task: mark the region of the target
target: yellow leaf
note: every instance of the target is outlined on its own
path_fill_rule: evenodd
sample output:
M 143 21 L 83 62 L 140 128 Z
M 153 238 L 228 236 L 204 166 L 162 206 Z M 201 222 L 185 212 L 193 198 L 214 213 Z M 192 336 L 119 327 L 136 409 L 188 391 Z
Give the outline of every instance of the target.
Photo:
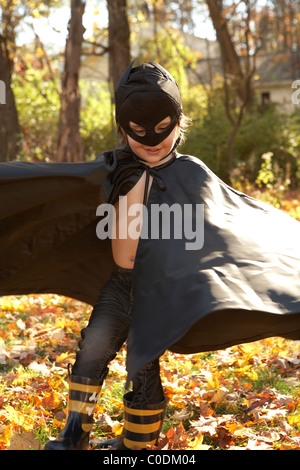
M 42 48 L 38 47 L 36 48 L 36 52 L 39 57 L 43 57 L 44 55 L 44 50 L 43 52 Z
M 113 428 L 114 433 L 116 436 L 120 436 L 122 434 L 123 426 L 121 423 L 117 423 Z
M 1 447 L 1 444 L 7 445 L 8 444 L 13 433 L 10 425 L 5 425 L 7 426 L 2 426 L 1 431 L 1 437 L 0 448 L 2 451 Z
M 215 374 L 210 377 L 207 378 L 207 383 L 210 387 L 214 389 L 218 389 L 220 386 L 218 376 L 218 374 Z
M 65 384 L 63 379 L 59 376 L 57 375 L 53 375 L 55 376 L 50 376 L 48 382 L 49 388 L 52 390 L 59 390 L 63 388 Z
M 254 370 L 250 372 L 246 372 L 245 375 L 249 377 L 250 379 L 254 381 L 257 380 L 258 380 L 258 375 L 255 370 Z
M 203 440 L 203 434 L 200 432 L 199 432 L 195 439 L 194 439 L 189 447 L 190 450 L 200 450 Z
M 71 355 L 73 354 L 69 352 L 64 352 L 66 353 L 61 353 L 60 355 L 56 357 L 55 362 L 61 362 L 68 358 L 69 358 L 70 354 Z
M 39 10 L 35 8 L 32 12 L 33 17 L 38 18 L 41 16 Z
M 295 415 L 293 416 L 289 416 L 288 419 L 288 423 L 293 426 L 299 426 L 300 424 L 300 415 Z

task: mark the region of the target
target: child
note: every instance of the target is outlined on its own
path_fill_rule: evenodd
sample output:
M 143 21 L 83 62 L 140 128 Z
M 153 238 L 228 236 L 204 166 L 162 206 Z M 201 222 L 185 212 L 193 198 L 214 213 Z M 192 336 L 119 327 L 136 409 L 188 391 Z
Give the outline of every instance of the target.
M 116 121 L 128 147 L 111 152 L 105 152 L 88 168 L 101 168 L 101 180 L 90 179 L 88 189 L 98 184 L 108 196 L 108 202 L 114 205 L 115 215 L 111 244 L 114 266 L 93 309 L 88 325 L 84 330 L 70 378 L 69 411 L 65 428 L 57 441 L 49 441 L 45 448 L 51 450 L 84 449 L 88 447 L 94 409 L 111 361 L 126 339 L 128 348 L 127 361 L 128 377 L 127 384 L 132 381 L 133 389 L 124 396 L 124 429 L 118 445 L 119 449 L 143 448 L 157 442 L 163 419 L 165 403 L 159 372 L 159 357 L 167 349 L 181 353 L 191 353 L 217 349 L 270 336 L 281 336 L 291 339 L 300 339 L 300 280 L 299 223 L 282 213 L 230 188 L 221 181 L 198 159 L 175 153 L 186 125 L 177 84 L 167 71 L 157 64 L 149 63 L 134 68 L 130 66 L 121 78 L 116 91 Z M 75 287 L 69 288 L 51 279 L 50 289 L 82 299 Z M 6 274 L 1 292 L 30 292 L 28 284 L 25 289 L 12 280 L 6 282 Z M 75 258 L 78 265 L 83 266 L 83 253 L 88 249 L 79 236 L 74 236 L 79 245 Z M 107 245 L 101 240 L 101 257 L 95 258 L 101 270 L 107 265 Z M 137 206 L 143 209 L 142 223 L 135 225 L 138 236 L 131 236 L 136 214 L 131 209 Z M 77 171 L 78 164 L 62 168 L 59 174 Z M 39 277 L 36 290 L 45 291 Z M 56 175 L 59 170 L 56 163 L 51 172 Z M 83 166 L 78 172 L 90 174 Z M 87 266 L 87 279 L 92 279 L 89 270 Z M 90 237 L 83 231 L 85 242 Z
M 108 371 L 107 367 L 127 338 L 130 325 L 131 310 L 134 302 L 132 291 L 132 273 L 139 238 L 131 238 L 127 231 L 133 217 L 126 212 L 133 204 L 143 204 L 147 175 L 145 170 L 140 179 L 126 195 L 126 207 L 122 199 L 115 204 L 117 217 L 114 230 L 117 234 L 126 232 L 125 237 L 112 239 L 112 251 L 115 264 L 112 274 L 104 287 L 91 315 L 88 326 L 82 331 L 82 337 L 70 380 L 69 417 L 65 428 L 58 441 L 50 441 L 45 445 L 46 450 L 87 448 L 89 444 L 89 433 L 92 423 L 92 409 L 96 403 L 105 377 Z M 173 159 L 175 148 L 179 143 L 181 106 L 178 87 L 169 74 L 165 81 L 169 88 L 177 91 L 177 101 L 170 99 L 168 93 L 155 89 L 161 106 L 158 112 L 152 117 L 153 94 L 147 98 L 147 92 L 142 91 L 142 107 L 134 101 L 139 101 L 139 92 L 133 94 L 133 99 L 129 99 L 125 107 L 118 108 L 121 99 L 117 99 L 117 122 L 122 126 L 119 132 L 126 133 L 126 138 L 132 151 L 150 167 L 165 163 Z M 125 424 L 122 437 L 118 449 L 142 448 L 149 444 L 157 443 L 162 423 L 165 406 L 165 400 L 160 379 L 158 358 L 155 359 L 140 369 L 133 378 L 133 390 L 124 396 L 125 414 Z M 148 76 L 145 66 L 141 66 L 139 80 L 146 81 Z M 147 193 L 151 190 L 152 176 L 147 184 Z M 151 73 L 148 88 L 156 87 L 156 80 L 151 84 Z M 163 70 L 158 66 L 151 67 L 155 71 Z M 121 227 L 125 215 L 126 225 Z M 147 126 L 147 132 L 141 125 Z M 123 88 L 120 82 L 119 91 Z M 115 182 L 114 189 L 119 185 Z

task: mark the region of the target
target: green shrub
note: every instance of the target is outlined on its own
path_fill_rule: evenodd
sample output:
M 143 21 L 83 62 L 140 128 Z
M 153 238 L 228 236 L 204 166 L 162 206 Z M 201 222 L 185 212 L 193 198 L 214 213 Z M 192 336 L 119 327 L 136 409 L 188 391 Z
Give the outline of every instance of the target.
M 290 115 L 282 114 L 275 105 L 270 105 L 263 113 L 256 105 L 251 113 L 244 114 L 241 126 L 234 142 L 235 178 L 254 184 L 261 169 L 263 155 L 272 152 L 272 170 L 278 186 L 280 180 L 287 187 L 296 188 L 300 178 L 300 111 Z M 29 68 L 24 72 L 14 76 L 13 85 L 21 128 L 22 144 L 18 159 L 55 160 L 60 103 L 59 91 L 60 87 L 59 76 L 50 81 L 45 71 Z M 223 101 L 223 86 L 217 81 L 211 89 L 200 85 L 189 87 L 180 66 L 178 72 L 181 83 L 181 91 L 185 113 L 194 122 L 187 132 L 187 141 L 180 147 L 179 152 L 193 155 L 201 159 L 221 178 L 225 180 L 228 172 L 227 140 L 232 129 L 226 114 Z M 114 113 L 108 84 L 80 80 L 80 89 L 82 98 L 80 130 L 82 138 L 84 160 L 94 159 L 99 152 L 119 146 L 114 120 Z M 174 61 L 174 52 L 172 48 L 168 62 L 171 68 Z

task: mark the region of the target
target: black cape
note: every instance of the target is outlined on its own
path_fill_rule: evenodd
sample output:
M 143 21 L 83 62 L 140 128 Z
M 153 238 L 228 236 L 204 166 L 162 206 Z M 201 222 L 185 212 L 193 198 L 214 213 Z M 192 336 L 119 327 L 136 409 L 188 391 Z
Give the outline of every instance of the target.
M 149 229 L 140 237 L 133 274 L 133 292 L 135 300 L 127 346 L 127 368 L 129 381 L 139 368 L 168 349 L 180 353 L 193 353 L 219 349 L 272 336 L 280 336 L 290 339 L 300 339 L 300 223 L 281 211 L 234 190 L 226 185 L 197 158 L 178 154 L 170 162 L 148 171 L 153 178 L 143 225 Z M 55 293 L 75 298 L 93 305 L 110 273 L 113 265 L 110 239 L 100 240 L 95 233 L 100 218 L 96 215 L 97 206 L 108 201 L 114 202 L 120 194 L 125 194 L 148 167 L 134 161 L 131 169 L 132 156 L 118 150 L 105 152 L 94 161 L 83 163 L 38 163 L 16 162 L 0 164 L 0 295 L 40 293 Z M 170 222 L 170 233 L 165 237 L 162 226 L 159 236 L 151 237 L 152 207 L 160 208 L 163 203 L 182 212 L 182 221 L 186 215 L 190 229 L 180 237 Z M 201 206 L 204 216 L 201 223 Z

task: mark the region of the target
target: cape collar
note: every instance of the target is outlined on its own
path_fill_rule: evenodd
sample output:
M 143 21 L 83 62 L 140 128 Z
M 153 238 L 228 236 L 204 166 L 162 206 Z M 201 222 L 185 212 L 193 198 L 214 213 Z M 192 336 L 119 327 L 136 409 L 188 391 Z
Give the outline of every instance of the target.
M 145 163 L 131 151 L 131 149 L 126 147 L 125 152 L 126 150 L 127 155 L 123 157 L 119 162 L 118 160 L 116 167 L 112 173 L 111 177 L 112 187 L 108 200 L 109 203 L 113 203 L 116 196 L 119 192 L 120 187 L 131 177 L 134 171 L 141 170 L 146 172 L 146 180 L 143 200 L 143 204 L 146 205 L 150 179 L 150 175 L 157 182 L 161 191 L 166 191 L 167 188 L 161 175 L 159 174 L 160 170 L 165 168 L 173 163 L 177 157 L 176 151 L 171 158 L 165 162 L 153 167 L 151 167 Z M 117 149 L 113 151 L 116 162 L 117 160 L 116 152 L 121 149 Z

